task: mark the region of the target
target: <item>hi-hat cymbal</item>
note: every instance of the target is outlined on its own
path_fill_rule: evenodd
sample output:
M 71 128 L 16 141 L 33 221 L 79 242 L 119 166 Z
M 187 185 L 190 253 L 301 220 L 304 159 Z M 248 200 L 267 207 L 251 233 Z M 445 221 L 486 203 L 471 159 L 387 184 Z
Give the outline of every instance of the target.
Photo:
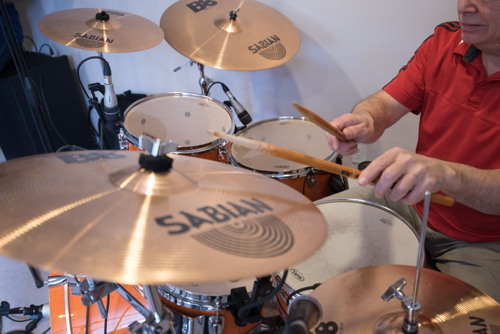
M 41 32 L 50 39 L 70 47 L 99 52 L 114 53 L 123 53 L 144 50 L 155 46 L 163 40 L 164 36 L 162 29 L 150 20 L 127 12 L 109 9 L 84 8 L 63 10 L 46 15 L 40 21 L 38 25 Z
M 386 302 L 381 299 L 382 294 L 393 284 L 401 278 L 406 278 L 407 284 L 402 290 L 406 296 L 412 296 L 415 273 L 415 267 L 402 265 L 381 265 L 360 268 L 343 273 L 328 280 L 310 294 L 323 306 L 323 317 L 320 324 L 316 329 L 316 333 L 337 333 L 332 329 L 341 328 L 345 334 L 358 333 L 402 333 L 404 314 L 401 302 L 395 298 Z M 420 283 L 417 298 L 422 307 L 419 316 L 419 333 L 470 333 L 495 332 L 494 328 L 498 329 L 500 325 L 500 305 L 496 301 L 465 282 L 445 274 L 424 268 L 421 272 Z
M 15 159 L 0 164 L 0 253 L 40 268 L 87 275 L 96 279 L 127 284 L 201 283 L 264 276 L 304 260 L 323 245 L 327 232 L 327 224 L 321 213 L 313 203 L 294 189 L 260 174 L 222 163 L 188 156 L 172 155 L 174 167 L 168 172 L 151 172 L 139 167 L 138 161 L 141 151 L 78 151 L 46 154 Z
M 297 29 L 290 20 L 273 8 L 254 0 L 233 0 L 198 2 L 190 0 L 181 0 L 170 6 L 162 15 L 160 25 L 164 32 L 166 41 L 177 51 L 187 57 L 199 63 L 216 68 L 239 71 L 248 71 L 269 69 L 283 64 L 290 60 L 298 51 L 300 46 L 300 35 Z

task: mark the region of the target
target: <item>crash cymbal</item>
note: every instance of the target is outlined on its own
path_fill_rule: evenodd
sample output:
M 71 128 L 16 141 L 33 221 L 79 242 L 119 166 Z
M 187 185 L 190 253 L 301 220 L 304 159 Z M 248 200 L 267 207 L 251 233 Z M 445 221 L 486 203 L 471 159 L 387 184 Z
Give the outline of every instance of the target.
M 161 28 L 151 21 L 142 17 L 129 13 L 117 10 L 90 8 L 78 8 L 74 9 L 63 10 L 46 15 L 40 20 L 38 27 L 43 34 L 54 41 L 70 47 L 99 52 L 114 53 L 139 51 L 154 47 L 162 41 L 164 36 Z
M 300 46 L 300 34 L 292 22 L 278 11 L 266 5 L 254 0 L 235 0 L 196 2 L 189 0 L 181 0 L 170 6 L 162 15 L 160 25 L 165 34 L 165 40 L 177 51 L 187 57 L 199 63 L 216 68 L 239 71 L 249 71 L 269 69 L 283 64 L 290 60 L 298 51 Z
M 323 317 L 320 324 L 316 329 L 316 333 L 335 333 L 334 329 L 342 328 L 344 333 L 402 333 L 404 314 L 400 301 L 394 298 L 386 302 L 381 299 L 382 294 L 393 284 L 401 278 L 405 278 L 408 282 L 402 290 L 406 296 L 412 296 L 415 273 L 415 267 L 402 265 L 379 265 L 360 268 L 343 273 L 328 280 L 311 293 L 312 297 L 316 298 L 323 307 Z M 418 333 L 466 333 L 495 332 L 493 328 L 499 329 L 500 323 L 500 305 L 493 299 L 466 283 L 453 277 L 439 272 L 424 268 L 421 272 L 419 289 L 417 300 L 422 306 L 419 316 L 419 328 Z
M 173 155 L 173 168 L 168 172 L 152 172 L 139 167 L 140 151 L 78 151 L 45 154 L 15 159 L 0 164 L 0 253 L 40 268 L 87 275 L 100 280 L 129 284 L 191 283 L 224 281 L 236 279 L 263 276 L 302 261 L 322 246 L 326 238 L 327 224 L 321 213 L 312 202 L 295 190 L 260 174 L 222 163 L 194 157 Z

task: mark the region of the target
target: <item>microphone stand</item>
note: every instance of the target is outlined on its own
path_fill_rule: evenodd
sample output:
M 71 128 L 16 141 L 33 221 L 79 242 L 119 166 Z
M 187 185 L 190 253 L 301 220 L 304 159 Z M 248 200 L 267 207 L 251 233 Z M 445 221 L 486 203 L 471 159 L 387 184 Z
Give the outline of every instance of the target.
M 37 135 L 37 140 L 33 140 L 32 142 L 36 147 L 37 153 L 47 153 L 56 151 L 54 145 L 49 136 L 48 131 L 47 123 L 43 115 L 39 97 L 32 84 L 33 81 L 30 77 L 28 69 L 22 54 L 21 49 L 18 44 L 15 37 L 15 33 L 13 28 L 5 5 L 3 0 L 0 0 L 0 9 L 1 15 L 4 19 L 3 29 L 15 66 L 20 78 L 20 83 L 27 101 L 31 118 L 35 127 L 35 133 L 32 135 Z M 22 115 L 25 125 L 27 120 L 22 112 L 21 114 Z

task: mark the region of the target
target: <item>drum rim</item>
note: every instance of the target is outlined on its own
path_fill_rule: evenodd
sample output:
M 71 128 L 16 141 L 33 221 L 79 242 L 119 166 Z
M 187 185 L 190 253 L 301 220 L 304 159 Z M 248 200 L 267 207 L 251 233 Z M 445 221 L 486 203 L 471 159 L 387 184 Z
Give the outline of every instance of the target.
M 297 178 L 305 176 L 310 172 L 316 170 L 315 168 L 308 166 L 304 166 L 303 168 L 295 169 L 291 169 L 279 171 L 273 171 L 254 168 L 249 167 L 238 161 L 234 155 L 232 145 L 230 151 L 230 160 L 233 165 L 262 174 L 269 177 L 278 179 L 282 179 Z M 261 120 L 254 123 L 238 131 L 235 135 L 236 137 L 245 132 L 249 129 L 261 124 L 269 123 L 275 121 L 303 121 L 313 123 L 305 117 L 287 116 L 280 116 L 272 118 Z M 338 156 L 337 152 L 332 151 L 332 153 L 322 160 L 328 161 L 332 161 Z
M 211 312 L 226 309 L 229 305 L 229 299 L 230 295 L 224 295 L 216 296 L 200 293 L 196 293 L 171 285 L 160 285 L 158 288 L 159 294 L 166 299 L 176 305 L 194 310 Z
M 139 138 L 130 132 L 128 130 L 125 126 L 125 120 L 128 113 L 138 105 L 146 102 L 152 99 L 167 96 L 173 96 L 202 98 L 221 106 L 227 113 L 231 122 L 230 128 L 225 132 L 228 134 L 233 134 L 236 127 L 232 113 L 230 109 L 226 105 L 212 97 L 190 92 L 168 92 L 164 93 L 152 94 L 133 102 L 130 106 L 128 106 L 123 115 L 124 120 L 121 125 L 121 128 L 126 139 L 132 143 L 135 146 L 139 148 Z M 177 146 L 176 150 L 168 153 L 181 154 L 195 154 L 202 153 L 227 144 L 228 143 L 220 138 L 218 138 L 202 145 L 190 146 Z
M 363 199 L 351 198 L 323 198 L 313 202 L 317 206 L 322 204 L 326 204 L 336 202 L 349 202 L 362 204 L 370 206 L 375 207 L 384 211 L 391 214 L 402 221 L 414 234 L 417 238 L 418 241 L 420 241 L 420 235 L 410 223 L 409 221 L 400 214 L 390 208 L 378 203 Z

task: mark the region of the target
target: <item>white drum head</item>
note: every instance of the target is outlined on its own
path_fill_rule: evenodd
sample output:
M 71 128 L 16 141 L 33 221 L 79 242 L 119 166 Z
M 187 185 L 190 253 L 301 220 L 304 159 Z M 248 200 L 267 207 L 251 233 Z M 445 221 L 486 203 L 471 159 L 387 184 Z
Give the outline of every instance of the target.
M 416 265 L 419 244 L 417 233 L 400 215 L 390 209 L 369 201 L 350 199 L 330 199 L 315 203 L 327 220 L 329 227 L 329 233 L 326 243 L 315 255 L 304 262 L 290 268 L 286 283 L 293 290 L 324 282 L 338 274 L 354 269 L 372 265 L 393 264 Z
M 331 160 L 335 155 L 328 146 L 324 130 L 323 130 L 313 123 L 304 118 L 280 117 L 280 118 L 261 121 L 254 124 L 239 132 L 237 135 L 248 139 L 252 139 L 272 144 L 287 149 L 325 160 Z M 231 158 L 234 164 L 256 171 L 274 173 L 296 171 L 309 167 L 308 166 L 298 163 L 262 153 L 255 150 L 250 150 L 240 146 L 233 145 L 231 149 Z
M 200 147 L 216 141 L 212 135 L 208 134 L 208 130 L 212 130 L 230 134 L 234 133 L 234 123 L 229 110 L 221 103 L 207 96 L 185 93 L 165 93 L 167 94 L 152 95 L 135 102 L 126 110 L 123 125 L 132 144 L 138 145 L 138 138 L 142 135 L 146 135 L 155 139 L 158 138 L 163 141 L 171 140 L 177 143 L 178 148 Z

